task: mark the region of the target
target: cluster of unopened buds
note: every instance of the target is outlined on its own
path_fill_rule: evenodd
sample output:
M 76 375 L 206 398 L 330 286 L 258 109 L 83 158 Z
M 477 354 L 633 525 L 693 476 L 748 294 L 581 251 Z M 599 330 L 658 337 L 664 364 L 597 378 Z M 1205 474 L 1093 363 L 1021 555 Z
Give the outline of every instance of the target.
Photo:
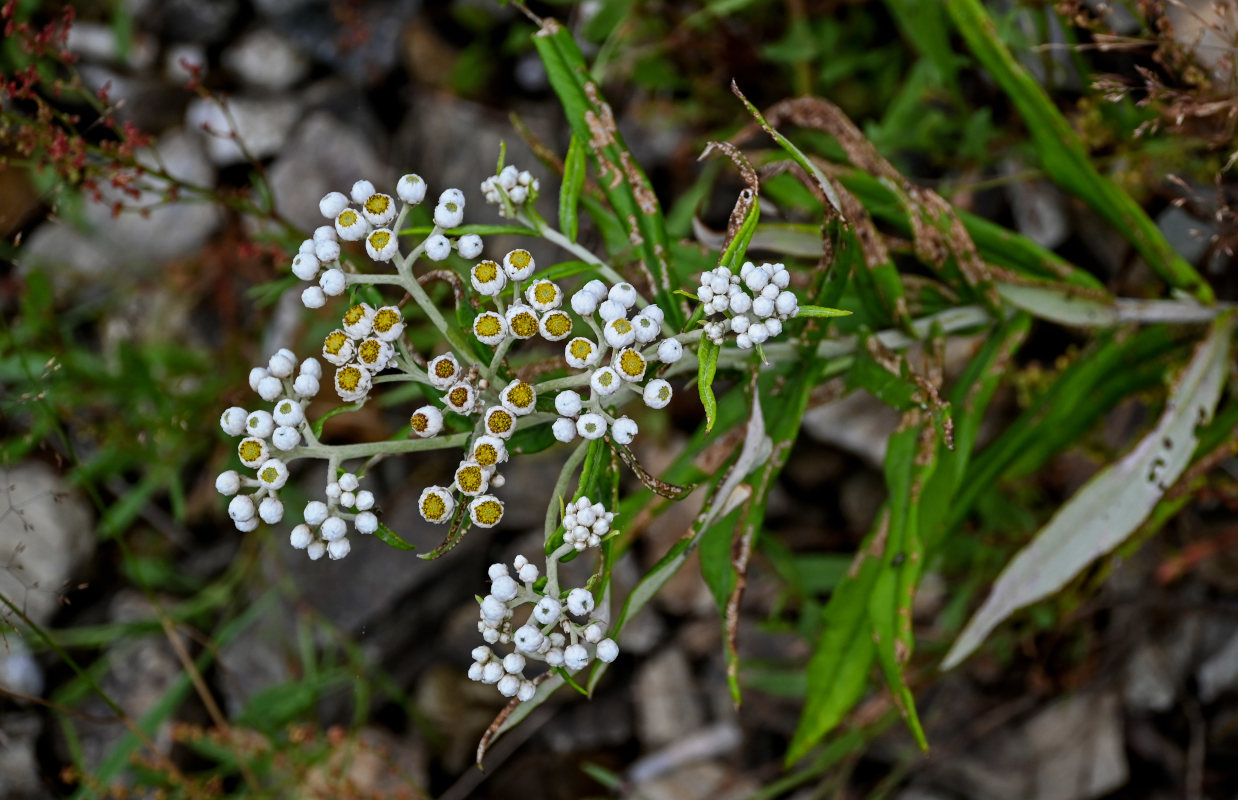
M 736 346 L 742 349 L 749 349 L 781 333 L 784 321 L 795 316 L 799 309 L 797 296 L 789 290 L 790 274 L 785 265 L 780 263 L 755 265 L 746 261 L 737 275 L 723 265 L 702 274 L 697 292 L 705 318 L 724 316 L 723 320 L 708 320 L 704 326 L 704 336 L 720 346 L 729 332 L 734 334 Z
M 540 186 L 539 181 L 530 172 L 519 170 L 512 164 L 501 169 L 498 174 L 490 177 L 483 181 L 480 187 L 485 200 L 489 204 L 498 206 L 498 213 L 504 217 L 514 216 L 521 207 L 537 199 Z
M 547 558 L 545 582 L 539 591 L 540 569 L 521 554 L 514 559 L 511 571 L 506 564 L 496 563 L 489 566 L 490 592 L 480 600 L 478 629 L 486 644 L 473 649 L 469 678 L 482 683 L 495 685 L 501 695 L 525 701 L 535 696 L 535 683 L 523 674 L 530 661 L 540 661 L 552 668 L 564 668 L 574 673 L 588 666 L 595 659 L 610 664 L 619 654 L 618 644 L 607 636 L 607 609 L 597 607 L 593 593 L 585 586 L 562 591 L 558 583 L 559 560 L 571 552 L 597 546 L 609 533 L 614 514 L 583 496 L 568 505 L 564 518 L 564 543 Z M 515 611 L 525 605 L 532 606 L 525 622 L 515 622 Z M 511 645 L 512 651 L 502 656 L 493 651 L 492 645 Z M 581 523 L 591 519 L 589 527 Z

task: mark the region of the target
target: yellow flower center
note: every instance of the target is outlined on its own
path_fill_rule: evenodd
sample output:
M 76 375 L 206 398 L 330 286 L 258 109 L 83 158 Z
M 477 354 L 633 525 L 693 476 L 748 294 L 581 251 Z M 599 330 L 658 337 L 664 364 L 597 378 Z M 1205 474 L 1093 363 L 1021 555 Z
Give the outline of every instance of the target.
M 569 316 L 562 312 L 553 312 L 544 319 L 544 327 L 549 334 L 557 338 L 565 336 L 571 332 L 572 328 L 572 322 Z
M 492 466 L 498 463 L 499 454 L 497 448 L 492 444 L 488 442 L 484 442 L 474 448 L 472 456 L 474 460 L 484 467 Z
M 532 261 L 532 254 L 525 250 L 519 249 L 511 252 L 508 256 L 509 262 L 518 270 L 523 269 L 529 265 Z
M 538 330 L 538 322 L 535 316 L 531 312 L 523 311 L 513 315 L 511 322 L 511 327 L 514 334 L 520 338 L 529 338 L 536 334 Z
M 343 323 L 348 326 L 354 325 L 361 321 L 365 316 L 365 307 L 361 304 L 357 304 L 350 308 L 345 314 L 343 318 Z
M 478 317 L 475 323 L 475 330 L 478 335 L 484 337 L 492 337 L 502 334 L 502 325 L 498 316 L 488 312 Z
M 273 467 L 269 467 L 260 473 L 260 479 L 267 483 L 274 483 L 278 478 L 279 474 L 278 470 Z
M 381 194 L 373 194 L 365 203 L 365 209 L 371 213 L 377 215 L 384 214 L 390 206 L 390 198 Z M 382 245 L 375 244 L 381 248 Z
M 247 439 L 242 441 L 238 447 L 238 453 L 242 461 L 247 463 L 257 461 L 262 455 L 263 448 L 262 444 L 259 440 L 251 439 Z
M 348 392 L 355 391 L 361 383 L 362 373 L 358 368 L 351 366 L 345 366 L 336 372 L 336 381 L 338 386 L 342 389 Z
M 620 318 L 612 321 L 611 325 L 614 330 L 621 334 L 626 334 L 633 330 L 632 326 L 628 320 Z
M 376 314 L 373 323 L 374 329 L 382 333 L 390 331 L 395 325 L 401 321 L 401 316 L 399 312 L 391 308 L 382 308 Z
M 667 386 L 660 386 L 656 396 L 660 400 L 665 401 L 669 400 L 671 395 L 671 389 Z
M 620 357 L 619 362 L 620 367 L 625 374 L 633 377 L 637 377 L 643 374 L 646 368 L 646 363 L 642 356 L 634 350 L 628 349 L 623 351 Z
M 501 520 L 503 512 L 502 504 L 495 500 L 487 500 L 477 504 L 473 508 L 474 514 L 479 523 L 489 526 L 496 524 Z
M 375 250 L 381 251 L 387 246 L 391 239 L 391 234 L 385 230 L 373 231 L 369 237 L 369 241 Z
M 424 517 L 429 520 L 436 521 L 442 519 L 446 513 L 446 504 L 441 496 L 437 494 L 428 494 L 421 503 L 421 510 Z
M 448 397 L 448 401 L 454 408 L 462 408 L 466 406 L 470 398 L 470 393 L 467 387 L 461 386 L 450 391 Z
M 488 416 L 486 421 L 488 430 L 492 433 L 497 434 L 502 434 L 511 430 L 513 425 L 513 418 L 508 412 L 502 409 L 494 409 Z
M 609 387 L 613 382 L 615 377 L 612 371 L 602 371 L 597 374 L 598 383 L 604 387 Z
M 523 409 L 531 407 L 535 400 L 535 393 L 532 387 L 528 383 L 521 382 L 511 387 L 507 394 L 508 401 L 518 408 Z
M 328 334 L 324 341 L 324 351 L 332 355 L 339 354 L 350 338 L 342 331 L 337 330 Z
M 484 261 L 477 264 L 474 269 L 474 275 L 479 283 L 486 284 L 497 280 L 499 267 L 497 263 L 493 261 Z
M 469 465 L 459 469 L 456 474 L 456 478 L 457 484 L 461 490 L 466 493 L 472 493 L 479 492 L 483 484 L 484 475 L 481 467 L 476 465 Z
M 358 215 L 353 209 L 347 209 L 340 213 L 337 219 L 340 225 L 344 227 L 351 227 L 358 223 L 359 219 Z
M 441 379 L 448 379 L 454 377 L 457 371 L 456 365 L 452 360 L 444 358 L 437 361 L 434 366 L 435 375 Z
M 292 413 L 293 409 L 293 404 L 289 401 L 284 401 L 279 407 L 279 412 L 286 415 Z
M 577 359 L 583 360 L 592 355 L 594 348 L 592 343 L 584 339 L 576 339 L 570 345 L 570 351 L 572 356 Z
M 373 365 L 377 362 L 382 352 L 382 346 L 381 342 L 375 339 L 367 339 L 361 343 L 358 349 L 358 353 L 360 360 L 367 364 Z
M 559 292 L 555 284 L 549 281 L 541 281 L 535 285 L 533 292 L 534 299 L 539 303 L 544 304 L 548 304 L 553 302 L 557 299 Z
M 415 413 L 410 418 L 410 425 L 413 430 L 420 432 L 424 432 L 429 426 L 429 421 L 424 413 Z

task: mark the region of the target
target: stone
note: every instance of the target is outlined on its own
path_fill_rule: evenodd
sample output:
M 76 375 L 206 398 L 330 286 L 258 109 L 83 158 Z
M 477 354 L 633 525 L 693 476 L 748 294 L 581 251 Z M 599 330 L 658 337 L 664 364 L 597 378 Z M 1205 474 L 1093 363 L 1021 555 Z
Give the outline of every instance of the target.
M 226 99 L 227 113 L 213 98 L 199 98 L 191 102 L 186 112 L 186 126 L 200 133 L 206 146 L 206 151 L 212 163 L 222 166 L 247 162 L 251 159 L 265 159 L 281 151 L 301 116 L 301 103 L 289 98 L 262 98 L 250 96 L 237 96 Z
M 156 6 L 161 12 L 163 30 L 167 38 L 176 41 L 188 41 L 210 43 L 221 40 L 228 32 L 239 5 L 238 0 L 164 0 Z
M 72 578 L 80 573 L 94 551 L 95 543 L 89 506 L 62 478 L 41 462 L 25 462 L 10 468 L 0 467 L 0 566 L 0 593 L 24 609 L 25 614 L 37 625 L 47 625 L 61 605 L 61 592 Z M 5 607 L 0 612 L 0 621 L 9 621 L 12 613 Z
M 1159 214 L 1156 219 L 1157 226 L 1173 249 L 1187 261 L 1193 264 L 1198 263 L 1206 251 L 1217 230 L 1210 222 L 1202 221 L 1181 208 L 1171 205 Z
M 164 72 L 166 79 L 176 85 L 183 86 L 196 79 L 200 80 L 206 77 L 209 64 L 208 56 L 204 45 L 194 42 L 183 42 L 169 45 L 165 51 Z
M 737 773 L 733 765 L 725 765 L 712 761 L 690 765 L 669 774 L 636 785 L 631 795 L 646 800 L 739 800 L 750 797 L 760 788 L 758 783 Z
M 1150 642 L 1144 642 L 1135 651 L 1127 662 L 1124 671 L 1123 694 L 1124 702 L 1129 709 L 1136 711 L 1165 712 L 1171 708 L 1176 694 L 1176 680 L 1164 649 Z
M 686 656 L 679 649 L 667 648 L 638 666 L 633 683 L 632 694 L 636 708 L 637 731 L 639 739 L 646 748 L 658 747 L 681 739 L 701 726 L 704 721 L 704 711 L 699 697 L 693 689 L 695 683 Z
M 347 191 L 360 178 L 372 180 L 376 186 L 393 188 L 398 176 L 380 160 L 371 141 L 327 112 L 314 112 L 297 126 L 286 146 L 268 172 L 270 185 L 278 212 L 295 225 L 308 232 L 326 223 L 318 210 L 319 200 L 329 191 Z
M 310 65 L 308 60 L 294 44 L 284 37 L 267 28 L 258 28 L 246 34 L 224 52 L 222 57 L 223 65 L 245 83 L 257 88 L 273 91 L 286 90 L 301 80 L 308 73 Z
M 419 0 L 370 0 L 350 6 L 341 16 L 341 9 L 333 4 L 324 2 L 307 3 L 302 0 L 260 0 L 273 28 L 285 35 L 313 59 L 325 63 L 335 72 L 347 76 L 353 83 L 376 84 L 391 72 L 399 57 L 401 35 L 409 20 L 415 18 L 420 4 Z
M 1225 693 L 1238 689 L 1238 633 L 1234 633 L 1220 650 L 1205 660 L 1195 674 L 1200 698 L 1204 703 L 1211 703 Z
M 1070 233 L 1070 220 L 1064 195 L 1055 185 L 1046 180 L 1017 180 L 1008 184 L 1005 191 L 1019 232 L 1046 248 L 1053 249 L 1064 243 Z M 1002 163 L 1002 172 L 1013 177 L 1027 168 L 1024 164 L 1011 160 Z
M 37 715 L 25 713 L 6 713 L 0 717 L 0 796 L 9 800 L 42 800 L 53 796 L 43 785 L 41 780 L 36 746 L 42 723 Z
M 0 689 L 31 697 L 42 696 L 44 681 L 42 670 L 23 640 L 12 633 L 0 638 Z

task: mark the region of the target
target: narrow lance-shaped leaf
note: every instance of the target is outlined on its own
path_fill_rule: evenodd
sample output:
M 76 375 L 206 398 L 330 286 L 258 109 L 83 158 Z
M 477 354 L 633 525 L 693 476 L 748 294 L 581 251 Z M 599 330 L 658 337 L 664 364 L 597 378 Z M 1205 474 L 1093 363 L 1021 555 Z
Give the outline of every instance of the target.
M 712 386 L 716 371 L 721 347 L 704 336 L 700 341 L 698 353 L 698 388 L 704 410 L 706 414 L 706 432 L 711 431 L 716 420 L 717 414 L 717 402 Z
M 573 133 L 564 163 L 564 173 L 559 198 L 559 209 L 560 231 L 571 241 L 577 241 L 579 204 L 586 177 L 586 153 L 580 139 Z
M 1002 571 L 989 597 L 964 628 L 944 660 L 943 670 L 958 664 L 981 644 L 991 631 L 1014 612 L 1056 592 L 1092 562 L 1114 549 L 1135 531 L 1189 464 L 1197 442 L 1196 428 L 1211 419 L 1229 370 L 1230 342 L 1235 328 L 1232 313 L 1218 319 L 1181 375 L 1156 426 L 1122 459 L 1101 471 L 1070 499 Z

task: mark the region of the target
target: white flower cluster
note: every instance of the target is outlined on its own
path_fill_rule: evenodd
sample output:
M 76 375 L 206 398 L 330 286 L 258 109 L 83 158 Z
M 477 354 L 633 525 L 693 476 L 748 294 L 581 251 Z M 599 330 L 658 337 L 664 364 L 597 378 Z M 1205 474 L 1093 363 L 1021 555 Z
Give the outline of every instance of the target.
M 327 297 L 342 295 L 349 282 L 340 260 L 341 242 L 364 241 L 367 254 L 375 262 L 388 262 L 399 256 L 399 224 L 407 210 L 425 200 L 427 186 L 417 174 L 406 174 L 398 181 L 396 192 L 403 205 L 398 208 L 395 198 L 376 191 L 373 182 L 359 179 L 352 187 L 349 196 L 337 191 L 328 192 L 319 202 L 319 210 L 332 224 L 317 227 L 311 239 L 303 241 L 291 265 L 293 273 L 302 280 L 318 282 L 302 291 L 302 302 L 308 308 L 319 308 L 325 305 Z M 435 229 L 422 244 L 425 255 L 433 261 L 445 261 L 454 247 L 463 258 L 477 258 L 483 250 L 482 238 L 472 233 L 453 239 L 445 235 L 444 230 L 459 227 L 463 221 L 465 199 L 462 190 L 450 188 L 441 194 L 433 214 Z
M 319 390 L 321 367 L 314 358 L 307 359 L 298 366 L 296 357 L 289 349 L 282 349 L 271 357 L 266 367 L 255 367 L 249 374 L 250 387 L 263 399 L 274 404 L 272 409 L 250 411 L 236 406 L 225 409 L 220 419 L 221 429 L 231 437 L 243 436 L 237 448 L 242 465 L 255 471 L 255 477 L 243 476 L 233 469 L 217 475 L 216 488 L 221 495 L 232 497 L 227 510 L 238 531 L 247 532 L 256 529 L 259 520 L 275 525 L 283 519 L 284 505 L 277 495 L 289 478 L 288 466 L 277 454 L 293 450 L 300 445 L 308 424 L 303 411 Z M 254 489 L 253 493 L 241 493 L 243 489 Z
M 548 558 L 544 594 L 535 588 L 541 572 L 521 554 L 513 560 L 515 578 L 504 563 L 493 563 L 488 570 L 492 590 L 480 601 L 478 629 L 486 644 L 471 651 L 474 661 L 467 672 L 471 680 L 496 686 L 501 695 L 526 701 L 534 697 L 535 683 L 523 675 L 529 661 L 541 661 L 553 668 L 562 667 L 575 672 L 588 666 L 594 658 L 607 663 L 613 662 L 619 655 L 618 643 L 607 637 L 608 622 L 605 609 L 597 609 L 593 593 L 584 586 L 561 592 L 557 582 L 557 560 L 571 551 L 597 546 L 608 533 L 613 516 L 600 504 L 583 497 L 571 504 L 564 520 L 566 531 L 565 544 Z M 515 609 L 530 604 L 532 608 L 525 623 L 518 625 L 513 621 Z M 512 652 L 500 656 L 488 645 L 511 644 Z M 594 518 L 591 529 L 579 523 L 590 514 Z
M 290 534 L 290 543 L 296 549 L 305 550 L 311 560 L 319 560 L 324 554 L 335 560 L 342 559 L 351 551 L 351 545 L 346 537 L 350 518 L 356 531 L 361 534 L 373 534 L 378 528 L 378 519 L 374 512 L 375 499 L 371 491 L 359 489 L 359 477 L 352 473 L 343 473 L 338 479 L 327 484 L 325 491 L 327 502 L 313 500 L 307 503 L 303 512 L 303 523 L 294 527 Z
M 480 188 L 488 204 L 497 205 L 500 216 L 509 217 L 520 207 L 535 200 L 539 192 L 539 182 L 527 171 L 519 171 L 514 165 L 507 165 L 498 174 L 483 181 Z
M 650 408 L 661 409 L 669 403 L 673 393 L 669 382 L 659 378 L 648 379 L 652 372 L 650 365 L 653 359 L 666 364 L 676 363 L 683 355 L 682 343 L 673 338 L 659 339 L 664 314 L 658 306 L 649 304 L 629 318 L 639 299 L 635 288 L 626 282 L 608 287 L 599 280 L 592 280 L 571 297 L 571 308 L 589 323 L 598 336 L 599 342 L 583 337 L 574 337 L 565 345 L 565 358 L 571 368 L 589 371 L 590 396 L 586 401 L 574 389 L 561 392 L 555 397 L 555 409 L 560 416 L 551 428 L 558 441 L 569 442 L 579 436 L 585 439 L 597 439 L 609 432 L 618 444 L 629 444 L 638 432 L 637 423 L 626 416 L 615 419 L 609 412 L 626 393 L 637 393 Z M 607 358 L 610 348 L 615 352 Z
M 533 281 L 521 296 L 520 283 L 531 278 L 537 263 L 527 250 L 517 249 L 505 254 L 502 264 L 488 260 L 479 262 L 470 271 L 471 286 L 482 296 L 498 299 L 510 282 L 512 286 L 512 303 L 504 309 L 500 306 L 494 311 L 484 311 L 476 316 L 473 323 L 473 332 L 479 341 L 491 346 L 498 346 L 506 341 L 527 340 L 539 335 L 547 341 L 559 341 L 570 335 L 573 329 L 573 320 L 562 308 L 563 294 L 557 283 L 545 279 Z
M 397 306 L 385 306 L 375 309 L 364 302 L 351 307 L 342 317 L 341 328 L 332 331 L 325 337 L 322 352 L 323 358 L 337 367 L 334 378 L 336 392 L 344 402 L 355 402 L 365 398 L 372 386 L 373 377 L 390 365 L 395 356 L 394 343 L 406 328 L 402 313 Z
M 706 317 L 727 314 L 729 319 L 705 322 L 704 336 L 720 346 L 728 332 L 736 334 L 736 345 L 742 349 L 747 349 L 781 333 L 784 321 L 795 316 L 798 311 L 798 301 L 794 293 L 788 290 L 790 275 L 785 265 L 780 263 L 755 265 L 745 261 L 738 276 L 721 266 L 702 274 L 697 293 Z

